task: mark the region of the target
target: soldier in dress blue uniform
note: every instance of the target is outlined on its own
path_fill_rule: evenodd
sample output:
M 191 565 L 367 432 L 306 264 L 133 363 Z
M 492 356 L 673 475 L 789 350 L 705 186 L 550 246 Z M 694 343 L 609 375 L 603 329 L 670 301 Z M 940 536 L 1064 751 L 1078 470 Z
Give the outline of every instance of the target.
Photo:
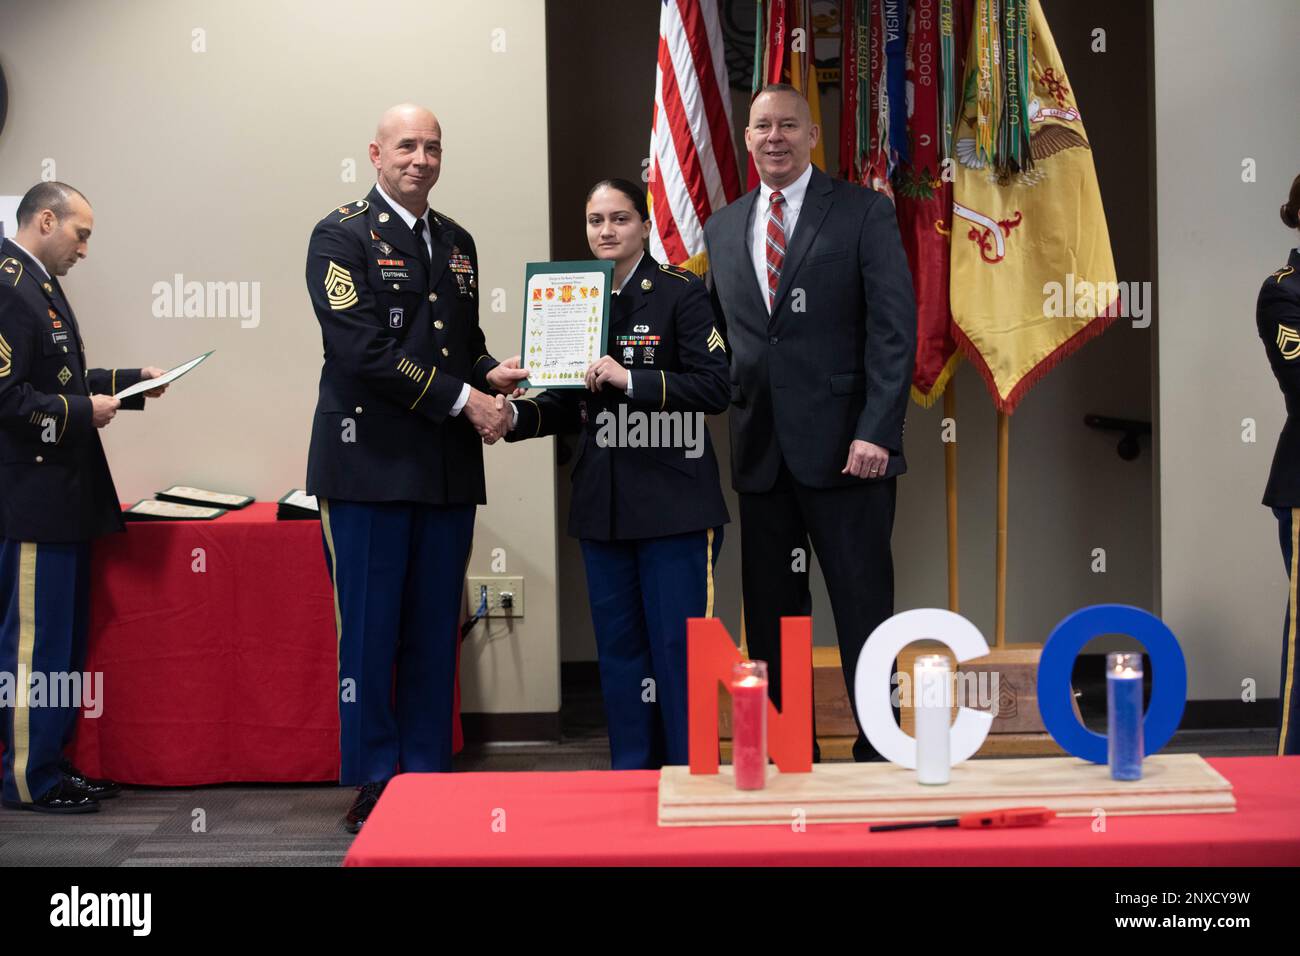
M 1296 587 L 1300 581 L 1300 400 L 1300 247 L 1291 251 L 1287 265 L 1275 271 L 1263 284 L 1257 302 L 1257 328 L 1286 402 L 1287 419 L 1277 444 L 1262 504 L 1271 507 L 1277 519 L 1283 559 L 1289 579 L 1289 599 L 1284 623 L 1280 691 L 1281 708 L 1278 755 L 1300 755 L 1300 718 L 1295 697 L 1297 636 L 1297 617 L 1300 613 Z M 1295 177 L 1287 203 L 1280 209 L 1283 222 L 1292 229 L 1300 228 L 1300 176 Z
M 307 491 L 319 497 L 325 550 L 335 592 L 339 650 L 341 746 L 340 783 L 360 785 L 344 826 L 355 833 L 366 820 L 388 779 L 398 771 L 451 771 L 456 645 L 463 581 L 471 545 L 476 505 L 485 503 L 482 444 L 496 442 L 510 422 L 504 399 L 524 375 L 516 357 L 500 364 L 488 353 L 479 323 L 478 259 L 474 242 L 467 230 L 426 204 L 440 171 L 442 136 L 438 120 L 424 108 L 403 104 L 385 112 L 369 151 L 378 182 L 365 198 L 338 207 L 317 224 L 309 243 L 305 278 L 324 341 L 324 360 L 309 453 Z
M 93 224 L 92 208 L 81 193 L 64 183 L 46 182 L 31 188 L 19 203 L 17 235 L 0 243 L 0 672 L 15 676 L 18 700 L 3 709 L 3 806 L 58 814 L 98 811 L 99 800 L 117 796 L 121 789 L 112 781 L 88 778 L 61 755 L 74 737 L 77 706 L 27 706 L 32 677 L 82 673 L 87 651 L 91 539 L 124 529 L 120 505 L 97 430 L 111 423 L 118 408 L 143 409 L 146 395 L 158 397 L 166 386 L 119 402 L 114 393 L 163 373 L 161 369 L 108 370 L 88 368 L 80 327 L 58 280 L 85 255 Z
M 730 396 L 726 345 L 716 329 L 705 283 L 687 271 L 658 263 L 643 250 L 650 226 L 644 193 L 634 184 L 618 179 L 600 182 L 590 191 L 586 205 L 588 241 L 595 257 L 615 261 L 609 335 L 610 352 L 591 365 L 586 375 L 587 389 L 555 389 L 512 403 L 519 416 L 506 441 L 566 433 L 580 434 L 568 531 L 582 543 L 614 769 L 641 769 L 688 764 L 686 619 L 713 616 L 713 572 L 728 515 L 704 415 L 725 411 Z M 693 447 L 637 447 L 618 428 L 636 413 L 674 414 Z

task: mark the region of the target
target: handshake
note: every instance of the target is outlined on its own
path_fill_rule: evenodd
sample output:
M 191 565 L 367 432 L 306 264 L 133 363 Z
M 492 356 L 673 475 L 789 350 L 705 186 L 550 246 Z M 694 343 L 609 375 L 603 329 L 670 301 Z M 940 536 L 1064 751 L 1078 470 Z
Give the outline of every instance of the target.
M 528 369 L 520 368 L 520 356 L 515 356 L 502 362 L 487 374 L 487 381 L 495 391 L 494 395 L 471 388 L 469 397 L 462 411 L 473 425 L 485 444 L 493 444 L 509 431 L 513 422 L 513 412 L 505 397 L 518 397 L 524 393 L 524 389 L 517 387 L 517 383 L 529 375 Z

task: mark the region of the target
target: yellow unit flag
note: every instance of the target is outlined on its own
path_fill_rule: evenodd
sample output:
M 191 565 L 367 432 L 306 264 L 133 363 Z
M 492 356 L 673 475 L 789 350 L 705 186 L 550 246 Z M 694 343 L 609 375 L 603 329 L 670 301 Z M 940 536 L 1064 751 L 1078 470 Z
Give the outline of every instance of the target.
M 1031 161 L 1024 170 L 999 172 L 977 148 L 977 116 L 981 31 L 972 28 L 963 106 L 957 132 L 951 248 L 950 296 L 956 342 L 985 380 L 999 411 L 1011 413 L 1025 393 L 1048 371 L 1110 325 L 1119 312 L 1119 289 L 1091 150 L 1074 95 L 1038 0 L 1030 0 L 1029 79 L 1025 115 L 1029 124 Z

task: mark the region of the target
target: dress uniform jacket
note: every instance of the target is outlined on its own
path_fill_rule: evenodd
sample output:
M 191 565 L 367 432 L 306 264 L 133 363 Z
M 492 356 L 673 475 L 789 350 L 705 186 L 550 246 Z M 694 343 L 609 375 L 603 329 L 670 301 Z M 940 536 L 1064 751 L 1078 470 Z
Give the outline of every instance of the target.
M 7 240 L 0 244 L 0 539 L 71 544 L 123 529 L 120 505 L 92 413 L 91 394 L 113 394 L 140 381 L 140 370 L 88 369 L 84 345 L 76 318 L 56 279 L 46 279 L 39 266 L 18 246 Z M 123 401 L 123 409 L 143 409 L 143 394 Z
M 478 318 L 479 296 L 476 247 L 469 233 L 443 214 L 430 211 L 432 255 L 426 266 L 423 238 L 418 239 L 375 188 L 365 199 L 337 208 L 318 223 L 310 239 L 306 272 L 311 300 L 323 332 L 324 360 L 309 453 L 307 484 L 310 494 L 360 502 L 402 501 L 437 505 L 485 503 L 482 441 L 465 415 L 449 415 L 465 383 L 488 392 L 486 376 L 498 363 L 488 354 Z
M 618 426 L 621 411 L 720 414 L 729 401 L 727 345 L 716 329 L 705 283 L 692 273 L 658 263 L 646 253 L 611 306 L 608 353 L 629 369 L 632 397 L 608 384 L 595 394 L 583 389 L 554 389 L 515 403 L 520 418 L 507 440 L 516 441 L 541 435 L 580 433 L 578 452 L 572 471 L 573 495 L 567 532 L 575 538 L 605 541 L 661 537 L 721 526 L 729 520 L 719 481 L 717 463 L 703 415 L 690 425 L 702 427 L 703 453 L 699 458 L 688 458 L 683 447 L 621 447 L 597 441 L 604 421 L 612 421 L 605 434 Z
M 1266 349 L 1269 361 L 1284 396 L 1288 416 L 1277 444 L 1262 504 L 1282 508 L 1300 507 L 1300 375 L 1300 251 L 1292 250 L 1287 265 L 1265 280 L 1257 301 L 1257 329 Z

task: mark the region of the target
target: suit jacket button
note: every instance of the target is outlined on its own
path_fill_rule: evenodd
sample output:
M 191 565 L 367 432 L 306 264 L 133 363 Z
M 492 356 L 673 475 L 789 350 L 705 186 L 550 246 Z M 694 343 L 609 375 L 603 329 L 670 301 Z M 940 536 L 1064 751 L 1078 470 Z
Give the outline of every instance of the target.
M 431 292 L 428 297 L 429 302 L 436 302 L 438 297 L 436 292 Z
M 769 339 L 769 344 L 774 345 L 778 344 L 779 338 L 776 336 L 771 336 Z
M 441 350 L 442 355 L 445 357 L 449 355 L 449 350 L 447 347 L 443 347 Z
M 358 414 L 362 414 L 363 412 L 363 407 L 358 405 L 355 409 L 355 413 Z
M 435 320 L 434 325 L 435 329 L 440 330 L 444 329 L 444 322 L 441 320 Z

